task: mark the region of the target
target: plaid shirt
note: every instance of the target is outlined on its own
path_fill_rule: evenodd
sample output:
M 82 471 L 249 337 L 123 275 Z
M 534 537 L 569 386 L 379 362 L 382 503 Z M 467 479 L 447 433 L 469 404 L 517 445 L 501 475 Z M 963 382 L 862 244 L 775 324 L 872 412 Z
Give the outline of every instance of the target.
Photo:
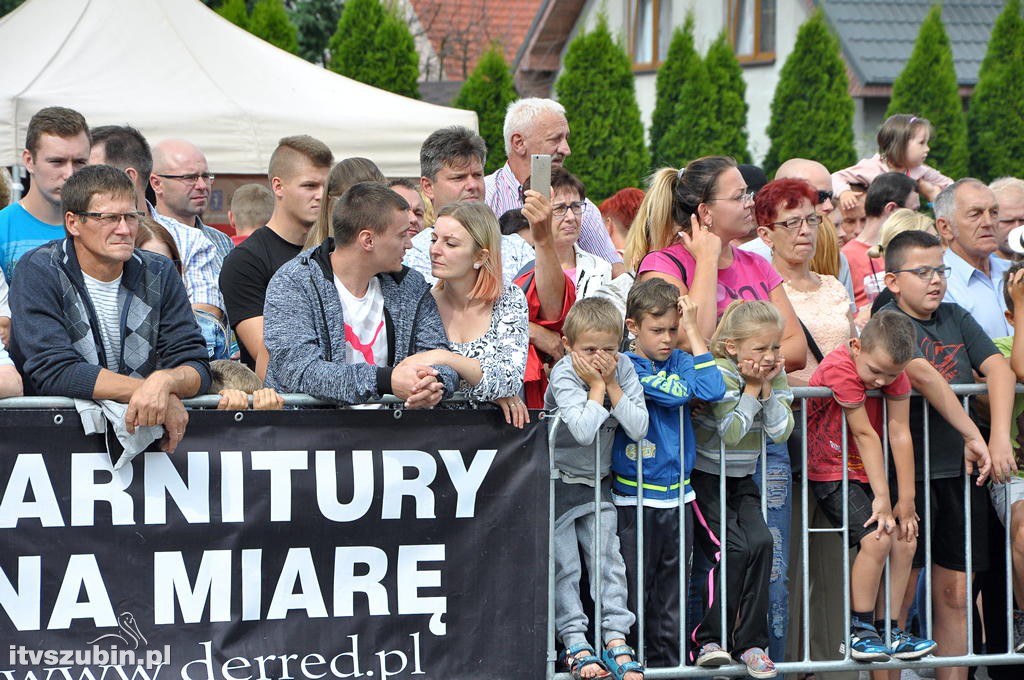
M 224 305 L 219 286 L 219 277 L 223 259 L 213 242 L 205 235 L 201 229 L 185 225 L 172 218 L 160 214 L 150 205 L 152 217 L 169 231 L 175 240 L 180 254 L 185 287 L 191 304 L 207 304 L 223 310 Z
M 604 226 L 602 217 L 596 205 L 587 198 L 581 220 L 581 228 L 578 243 L 582 249 L 614 264 L 623 262 L 621 255 L 616 251 Z M 485 177 L 486 202 L 498 218 L 509 210 L 523 208 L 522 187 L 507 163 L 489 176 Z

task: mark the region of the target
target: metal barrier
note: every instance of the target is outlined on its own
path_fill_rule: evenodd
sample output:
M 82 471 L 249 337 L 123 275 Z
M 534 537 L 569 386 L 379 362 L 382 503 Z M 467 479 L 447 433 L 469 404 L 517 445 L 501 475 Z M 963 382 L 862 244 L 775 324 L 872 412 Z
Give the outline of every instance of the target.
M 841 534 L 843 547 L 843 607 L 841 629 L 848 632 L 851 607 L 850 582 L 852 561 L 848 538 L 849 526 L 848 505 L 844 505 L 844 522 L 842 527 L 810 528 L 808 504 L 809 490 L 807 474 L 793 490 L 801 497 L 800 545 L 803 558 L 800 570 L 802 647 L 797 660 L 775 660 L 779 675 L 841 671 L 873 671 L 935 667 L 990 666 L 1024 663 L 1024 654 L 1013 652 L 1013 603 L 1010 514 L 1007 506 L 1003 530 L 1006 573 L 1006 634 L 1008 645 L 1005 651 L 981 654 L 975 652 L 973 638 L 974 594 L 969 580 L 965 592 L 967 653 L 959 656 L 936 656 L 932 654 L 917 660 L 893 660 L 882 662 L 862 662 L 851 659 L 848 638 L 834 640 L 834 645 L 845 644 L 845 654 L 841 660 L 811 659 L 811 635 L 809 541 L 811 534 Z M 685 665 L 687 656 L 687 634 L 694 625 L 686 620 L 688 583 L 686 577 L 688 571 L 681 558 L 679 571 L 680 605 L 679 657 L 685 664 L 671 668 L 646 668 L 644 677 L 653 679 L 734 676 L 747 676 L 746 666 L 738 664 L 709 668 Z M 558 474 L 554 467 L 553 442 L 561 420 L 556 416 L 548 421 L 552 460 L 550 525 L 549 612 L 548 680 L 569 680 L 569 674 L 556 672 L 557 646 L 555 627 L 555 568 L 553 555 L 554 491 Z M 924 601 L 926 629 L 933 632 L 931 525 L 933 520 L 930 493 L 925 493 L 923 499 L 916 499 L 917 510 L 927 528 L 917 539 L 925 543 L 924 579 L 926 587 Z M 637 565 L 638 593 L 644 593 L 643 568 L 643 480 L 642 455 L 637 455 Z M 971 541 L 971 478 L 963 474 L 966 527 L 964 547 L 967 565 L 974 565 Z M 593 588 L 597 595 L 592 619 L 595 649 L 601 649 L 600 568 L 594 567 L 589 577 L 599 579 Z M 644 598 L 637 595 L 637 656 L 644 659 Z M 950 385 L 968 410 L 971 396 L 986 393 L 986 385 Z M 807 408 L 801 408 L 793 414 L 800 419 L 802 470 L 807 469 Z M 828 388 L 793 387 L 794 400 L 833 396 Z M 848 497 L 848 447 L 846 418 L 843 414 L 843 496 Z M 765 441 L 762 437 L 761 473 L 762 514 L 767 515 Z M 893 619 L 890 609 L 889 561 L 887 557 L 881 588 L 885 598 L 887 622 Z M 726 603 L 727 550 L 723 549 L 720 564 L 721 600 Z M 922 399 L 925 450 L 929 450 L 928 402 Z M 680 550 L 684 552 L 684 503 L 679 502 Z M 600 527 L 601 485 L 595 485 L 595 520 Z M 881 436 L 886 469 L 890 461 L 887 427 Z M 595 437 L 595 469 L 600 469 L 600 440 Z M 725 508 L 721 509 L 722 544 L 725 548 Z M 930 479 L 930 456 L 925 456 L 924 479 Z M 726 608 L 722 606 L 722 630 L 726 632 L 732 627 L 726 625 Z M 725 498 L 725 476 L 721 474 L 721 497 Z M 599 545 L 594 544 L 594 555 L 600 557 Z M 1017 394 L 1024 393 L 1024 385 L 1017 385 Z M 600 540 L 600 531 L 595 531 L 595 542 Z M 726 464 L 722 455 L 721 472 Z M 879 632 L 886 638 L 889 630 Z M 876 397 L 880 392 L 868 392 Z

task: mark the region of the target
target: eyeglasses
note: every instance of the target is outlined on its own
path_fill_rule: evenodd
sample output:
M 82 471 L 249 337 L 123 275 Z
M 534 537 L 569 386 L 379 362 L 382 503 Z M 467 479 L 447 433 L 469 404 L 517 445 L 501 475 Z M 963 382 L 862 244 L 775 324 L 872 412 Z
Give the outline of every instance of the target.
M 915 275 L 920 279 L 925 282 L 931 281 L 932 277 L 937 274 L 940 279 L 946 279 L 951 271 L 951 267 L 947 266 L 933 267 L 925 267 L 927 266 L 910 269 L 893 270 L 889 273 L 897 274 L 900 273 L 911 273 Z
M 567 204 L 557 204 L 552 207 L 552 214 L 556 217 L 564 217 L 569 209 L 579 218 L 582 214 L 584 206 L 584 202 L 580 201 Z
M 817 190 L 817 205 L 821 205 L 823 203 L 827 200 L 834 200 L 834 191 Z
M 748 192 L 734 197 L 712 198 L 704 202 L 708 203 L 718 201 L 734 201 L 743 204 L 752 203 L 754 200 L 754 192 Z
M 81 217 L 95 219 L 101 226 L 115 226 L 123 219 L 130 228 L 138 225 L 143 213 L 135 211 L 136 212 L 118 213 L 86 212 L 76 212 L 75 214 Z
M 813 213 L 802 217 L 798 216 L 794 216 L 783 221 L 771 222 L 769 226 L 776 227 L 781 227 L 791 231 L 799 229 L 802 223 L 806 222 L 808 227 L 812 229 L 819 227 L 823 219 L 818 213 Z
M 187 185 L 196 185 L 198 181 L 201 177 L 205 183 L 210 184 L 214 181 L 216 175 L 209 173 L 199 173 L 197 174 L 171 175 L 172 174 L 159 174 L 156 176 L 166 179 L 172 179 L 181 181 Z

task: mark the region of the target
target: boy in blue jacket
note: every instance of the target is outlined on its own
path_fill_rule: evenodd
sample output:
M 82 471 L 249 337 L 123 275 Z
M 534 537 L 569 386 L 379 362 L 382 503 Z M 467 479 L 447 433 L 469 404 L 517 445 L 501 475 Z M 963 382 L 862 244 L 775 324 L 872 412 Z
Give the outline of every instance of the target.
M 696 444 L 690 417 L 689 400 L 717 401 L 722 398 L 726 387 L 696 323 L 696 306 L 672 285 L 662 279 L 650 279 L 634 286 L 628 296 L 626 326 L 636 339 L 627 357 L 632 361 L 643 388 L 649 416 L 648 436 L 638 442 L 629 439 L 621 429 L 617 432 L 612 454 L 613 500 L 618 512 L 618 533 L 626 567 L 629 609 L 636 612 L 638 587 L 637 549 L 638 487 L 637 450 L 642 453 L 644 640 L 648 665 L 672 667 L 680 664 L 679 569 L 681 552 L 687 572 L 692 544 L 687 538 L 684 553 L 680 549 L 680 514 L 684 519 L 686 537 L 692 537 L 693 519 L 689 506 L 679 509 L 680 490 L 685 504 L 696 498 L 689 484 L 689 475 L 694 466 Z M 676 348 L 680 323 L 696 356 Z

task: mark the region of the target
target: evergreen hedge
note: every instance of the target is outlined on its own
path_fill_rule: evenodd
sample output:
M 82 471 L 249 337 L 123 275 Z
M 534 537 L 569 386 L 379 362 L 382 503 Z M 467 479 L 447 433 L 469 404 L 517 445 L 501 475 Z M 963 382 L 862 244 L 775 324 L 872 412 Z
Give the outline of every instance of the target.
M 664 61 L 657 71 L 655 105 L 652 113 L 650 132 L 650 145 L 652 164 L 654 168 L 670 166 L 674 167 L 681 161 L 683 150 L 676 145 L 678 141 L 666 139 L 667 133 L 680 112 L 680 103 L 684 86 L 691 77 L 691 71 L 700 65 L 700 57 L 694 45 L 694 19 L 692 13 L 688 12 L 683 26 L 675 29 Z
M 250 17 L 245 0 L 226 0 L 226 2 L 215 10 L 220 16 L 242 28 L 248 30 Z
M 398 15 L 397 10 L 386 9 L 379 0 L 347 0 L 329 45 L 331 55 L 329 69 L 364 83 L 408 97 L 419 98 L 418 81 L 419 59 L 414 40 L 405 21 Z
M 286 11 L 282 0 L 259 0 L 253 8 L 249 21 L 248 30 L 253 34 L 276 46 L 285 51 L 295 54 L 298 50 L 297 29 L 292 23 Z

